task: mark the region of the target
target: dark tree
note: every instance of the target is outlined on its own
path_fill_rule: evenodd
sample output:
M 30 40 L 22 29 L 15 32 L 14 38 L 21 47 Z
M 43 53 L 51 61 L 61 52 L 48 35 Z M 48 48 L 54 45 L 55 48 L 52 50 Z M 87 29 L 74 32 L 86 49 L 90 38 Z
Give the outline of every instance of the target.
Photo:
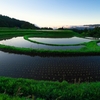
M 14 18 L 11 18 L 7 16 L 0 15 L 0 27 L 11 27 L 9 28 L 16 27 L 26 29 L 40 29 L 40 28 L 31 23 L 24 21 L 18 20 Z

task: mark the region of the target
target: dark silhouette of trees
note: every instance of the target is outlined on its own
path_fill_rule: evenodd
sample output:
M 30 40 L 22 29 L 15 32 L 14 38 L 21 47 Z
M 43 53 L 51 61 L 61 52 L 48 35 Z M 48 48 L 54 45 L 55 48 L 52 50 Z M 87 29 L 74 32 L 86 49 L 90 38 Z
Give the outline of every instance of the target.
M 47 27 L 41 27 L 42 30 L 53 30 L 53 28 Z
M 93 37 L 100 37 L 100 27 L 96 27 L 93 29 L 84 29 L 82 33 L 83 35 Z
M 0 27 L 8 27 L 13 28 L 11 27 L 16 27 L 24 29 L 38 29 L 40 28 L 31 23 L 24 21 L 18 20 L 14 18 L 11 18 L 7 16 L 0 15 Z
M 91 28 L 79 29 L 75 28 L 69 29 L 68 30 L 71 30 L 78 33 L 83 35 L 83 36 L 96 37 L 100 37 L 100 26 L 98 27 L 96 26 L 95 28 Z M 58 28 L 58 30 L 66 30 L 68 29 L 66 28 L 60 27 L 62 28 Z M 98 25 L 99 25 L 99 24 L 98 23 Z
M 74 29 L 69 29 L 71 30 L 80 34 L 81 34 L 85 31 L 87 30 L 85 28 L 84 30 L 82 29 L 72 28 Z
M 87 28 L 80 30 L 81 29 L 77 29 L 75 28 L 69 30 L 71 30 L 78 33 L 83 35 L 83 36 L 96 37 L 100 37 L 100 27 L 97 27 L 93 28 Z
M 65 28 L 62 27 L 58 28 L 58 30 L 65 30 L 63 29 Z
M 95 37 L 100 37 L 100 27 L 96 27 L 92 30 L 88 30 L 87 34 L 90 36 Z

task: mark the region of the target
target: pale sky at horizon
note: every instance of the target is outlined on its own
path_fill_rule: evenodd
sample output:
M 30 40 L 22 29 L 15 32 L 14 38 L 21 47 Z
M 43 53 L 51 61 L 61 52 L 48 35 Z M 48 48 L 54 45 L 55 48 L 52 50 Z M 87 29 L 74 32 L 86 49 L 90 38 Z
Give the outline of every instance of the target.
M 9 16 L 10 17 L 18 19 L 27 21 L 37 25 L 41 27 L 50 27 L 59 26 L 72 25 L 76 25 L 93 24 L 100 24 L 100 0 L 0 0 L 0 14 Z

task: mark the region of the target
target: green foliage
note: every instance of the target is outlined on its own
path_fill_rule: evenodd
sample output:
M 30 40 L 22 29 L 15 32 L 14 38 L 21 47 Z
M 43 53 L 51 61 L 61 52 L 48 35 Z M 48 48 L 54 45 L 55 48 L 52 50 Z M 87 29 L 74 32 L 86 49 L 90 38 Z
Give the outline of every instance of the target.
M 100 94 L 100 82 L 90 83 L 78 83 L 72 84 L 65 82 L 67 81 L 60 82 L 44 81 L 40 81 L 25 79 L 19 78 L 19 79 L 3 77 L 0 77 L 0 93 L 3 93 L 13 97 L 22 98 L 31 98 L 28 100 L 32 100 L 30 99 L 33 98 L 37 100 L 87 100 L 85 99 L 90 100 L 99 100 Z
M 0 100 L 25 100 L 27 99 L 24 97 L 12 96 L 10 96 L 6 94 L 0 94 Z M 27 100 L 31 100 L 29 99 L 28 99 Z
M 35 25 L 25 21 L 18 20 L 14 18 L 11 18 L 7 16 L 0 15 L 0 27 L 7 27 L 12 28 L 13 27 L 27 29 L 38 29 L 40 28 L 35 26 Z
M 83 33 L 81 33 L 85 36 L 94 37 L 100 37 L 100 27 L 96 27 L 93 29 L 87 29 L 83 30 Z
M 31 97 L 30 99 L 30 95 L 26 97 L 13 96 L 3 93 L 4 94 L 0 94 L 0 100 L 45 100 L 45 99 L 40 98 L 36 98 L 36 99 L 33 97 L 34 98 Z
M 75 32 L 76 32 L 82 35 L 82 36 L 93 37 L 100 37 L 100 25 L 89 25 L 91 28 L 91 26 L 96 28 L 91 29 L 87 28 L 86 28 L 82 30 L 76 29 L 70 29 L 73 30 Z M 88 25 L 87 24 L 87 26 L 88 26 Z

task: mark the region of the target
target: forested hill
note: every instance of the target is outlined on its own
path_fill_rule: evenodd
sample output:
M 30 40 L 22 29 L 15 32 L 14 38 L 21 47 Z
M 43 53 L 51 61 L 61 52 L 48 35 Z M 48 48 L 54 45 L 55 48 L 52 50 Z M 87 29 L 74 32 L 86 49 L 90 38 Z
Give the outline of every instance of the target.
M 7 16 L 0 15 L 0 27 L 11 27 L 9 28 L 15 27 L 25 29 L 38 29 L 40 28 L 31 23 L 24 21 L 19 20 L 14 18 L 11 18 Z

